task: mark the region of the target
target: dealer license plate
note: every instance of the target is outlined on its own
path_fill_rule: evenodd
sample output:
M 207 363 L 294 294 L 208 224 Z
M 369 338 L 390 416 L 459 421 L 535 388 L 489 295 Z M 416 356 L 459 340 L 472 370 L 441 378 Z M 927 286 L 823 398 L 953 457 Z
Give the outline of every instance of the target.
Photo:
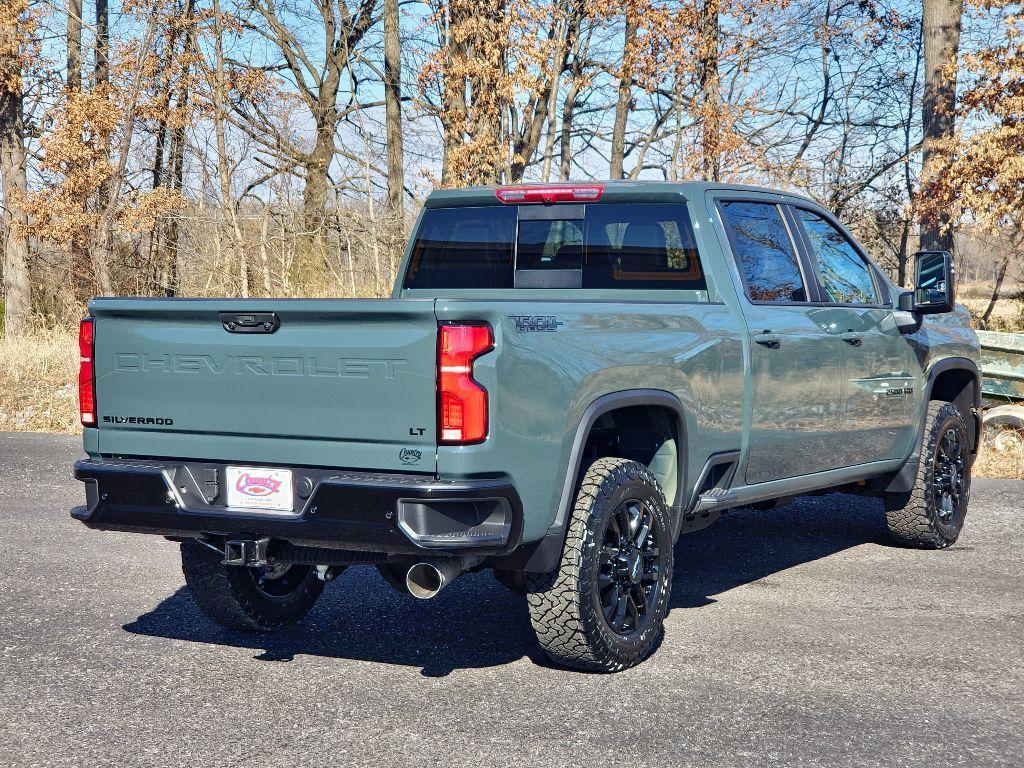
M 230 466 L 225 469 L 228 492 L 228 503 L 229 507 L 259 510 L 290 512 L 294 510 L 293 483 L 291 470 L 256 467 L 242 467 Z

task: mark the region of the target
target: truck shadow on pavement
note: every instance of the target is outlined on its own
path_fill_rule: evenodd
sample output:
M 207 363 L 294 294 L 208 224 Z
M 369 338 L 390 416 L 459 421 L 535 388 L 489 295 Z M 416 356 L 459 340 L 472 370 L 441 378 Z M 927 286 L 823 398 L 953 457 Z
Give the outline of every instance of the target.
M 338 658 L 419 667 L 423 676 L 440 677 L 456 669 L 501 666 L 525 657 L 542 666 L 551 665 L 535 643 L 524 599 L 507 591 L 487 572 L 466 575 L 431 601 L 421 602 L 391 590 L 372 567 L 351 568 L 325 589 L 324 594 L 309 616 L 292 629 L 272 634 L 243 633 L 222 628 L 202 616 L 185 586 L 124 628 L 134 634 L 256 650 L 259 661 L 288 662 L 300 655 Z M 681 537 L 675 549 L 674 585 L 671 608 L 696 612 L 720 599 L 730 590 L 861 544 L 888 544 L 881 504 L 877 500 L 839 495 L 805 498 L 773 511 L 734 510 L 708 529 Z

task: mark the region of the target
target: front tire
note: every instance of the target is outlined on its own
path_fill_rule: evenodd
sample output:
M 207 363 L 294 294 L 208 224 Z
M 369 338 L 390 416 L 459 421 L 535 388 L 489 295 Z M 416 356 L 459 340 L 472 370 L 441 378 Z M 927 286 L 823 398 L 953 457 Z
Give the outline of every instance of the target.
M 548 574 L 527 576 L 527 597 L 532 623 L 540 645 L 553 661 L 570 668 L 613 673 L 637 665 L 651 653 L 663 634 L 663 621 L 668 609 L 673 563 L 670 517 L 658 481 L 645 465 L 619 458 L 602 458 L 594 462 L 583 477 L 568 526 L 560 568 Z
M 930 401 L 928 408 L 921 456 L 913 489 L 909 492 L 889 494 L 884 498 L 888 528 L 895 542 L 903 546 L 927 549 L 947 548 L 956 541 L 962 529 L 967 511 L 971 479 L 970 437 L 964 417 L 955 404 L 941 401 Z
M 231 629 L 266 632 L 280 629 L 296 622 L 307 614 L 321 594 L 323 585 L 312 566 L 302 565 L 256 568 L 223 564 L 220 553 L 194 539 L 181 543 L 182 567 L 186 581 L 197 604 L 205 615 L 215 622 Z

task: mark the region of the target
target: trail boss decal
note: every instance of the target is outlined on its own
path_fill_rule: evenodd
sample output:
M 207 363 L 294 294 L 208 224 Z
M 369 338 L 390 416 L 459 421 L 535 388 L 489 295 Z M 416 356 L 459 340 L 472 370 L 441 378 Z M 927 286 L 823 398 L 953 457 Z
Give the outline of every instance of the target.
M 555 316 L 549 316 L 532 315 L 528 316 L 509 316 L 515 324 L 516 331 L 519 333 L 530 332 L 556 332 L 564 323 Z

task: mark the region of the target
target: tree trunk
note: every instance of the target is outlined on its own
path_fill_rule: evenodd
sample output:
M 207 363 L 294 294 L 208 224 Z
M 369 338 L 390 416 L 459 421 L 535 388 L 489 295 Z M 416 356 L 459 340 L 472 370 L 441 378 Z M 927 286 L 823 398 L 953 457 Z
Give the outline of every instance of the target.
M 552 80 L 546 112 L 548 127 L 542 166 L 542 180 L 546 182 L 550 180 L 558 121 L 557 110 L 557 102 L 562 73 L 567 67 L 570 51 L 575 51 L 578 41 L 582 10 L 582 3 L 573 3 L 566 19 L 564 34 L 560 35 L 556 58 L 556 66 L 553 70 Z
M 574 77 L 567 94 L 563 106 L 561 120 L 560 151 L 560 159 L 559 180 L 569 180 L 571 172 L 572 147 L 571 147 L 573 119 L 579 88 L 578 80 Z
M 268 207 L 264 205 L 262 213 L 260 236 L 260 258 L 262 269 L 263 297 L 269 297 L 273 296 L 272 285 L 272 280 L 269 257 L 269 234 L 270 212 Z
M 956 88 L 955 70 L 951 77 L 944 77 L 946 64 L 956 61 L 959 46 L 963 0 L 922 0 L 922 27 L 925 65 L 923 111 L 923 152 L 920 188 L 922 199 L 927 200 L 931 197 L 930 188 L 943 174 L 946 163 L 937 145 L 953 135 Z M 953 237 L 948 228 L 950 222 L 947 211 L 927 212 L 923 217 L 920 230 L 920 248 L 927 250 L 953 250 Z
M 82 87 L 82 56 L 83 4 L 82 0 L 68 0 L 67 25 L 67 60 L 66 85 L 69 93 L 80 92 Z M 81 235 L 74 235 L 68 244 L 69 249 L 71 290 L 75 300 L 80 303 L 88 301 L 92 288 L 92 276 L 87 243 Z
M 83 4 L 82 0 L 68 0 L 67 27 L 67 65 L 66 84 L 69 91 L 80 90 L 82 85 L 82 22 Z
M 614 179 L 622 179 L 624 174 L 625 138 L 628 116 L 632 99 L 632 86 L 633 82 L 630 59 L 632 55 L 631 51 L 636 36 L 637 26 L 631 15 L 627 15 L 626 20 L 623 47 L 623 67 L 618 89 L 618 98 L 616 106 L 610 153 L 610 167 L 609 178 Z
M 178 31 L 179 27 L 175 26 L 167 33 L 165 44 L 162 65 L 163 74 L 160 79 L 163 87 L 159 97 L 159 105 L 157 117 L 157 129 L 155 139 L 152 184 L 153 190 L 164 185 L 163 175 L 165 156 L 169 133 L 168 117 L 173 95 L 173 90 L 170 75 L 174 68 Z M 177 9 L 180 15 L 182 10 L 179 2 Z
M 114 292 L 109 268 L 110 258 L 113 252 L 113 234 L 111 228 L 109 215 L 102 214 L 98 225 L 92 239 L 91 248 L 91 255 L 98 294 L 102 296 L 111 296 Z M 103 195 L 104 200 L 108 195 Z
M 334 138 L 338 120 L 337 101 L 341 71 L 338 59 L 331 57 L 317 95 L 314 111 L 315 129 L 315 149 L 305 157 L 305 184 L 303 202 L 303 220 L 306 233 L 313 236 L 315 242 L 322 243 L 326 217 L 330 167 L 336 153 Z
M 457 167 L 455 160 L 464 143 L 467 115 L 466 89 L 467 83 L 462 63 L 466 60 L 467 52 L 466 47 L 460 39 L 453 39 L 452 31 L 465 23 L 463 3 L 449 3 L 448 36 L 448 56 L 445 63 L 442 90 L 441 120 L 443 133 L 442 186 L 448 187 L 457 185 L 464 169 Z M 453 75 L 453 71 L 460 71 L 458 76 Z
M 442 169 L 442 186 L 451 186 L 457 183 L 457 169 L 454 159 L 459 149 L 463 146 L 466 115 L 466 106 L 464 90 L 466 81 L 461 76 L 457 78 L 458 82 L 450 86 L 447 81 L 451 78 L 446 77 L 446 82 L 445 86 L 447 106 L 449 117 L 445 120 L 444 133 L 444 149 Z
M 304 165 L 305 175 L 305 184 L 303 196 L 303 227 L 306 235 L 315 236 L 322 235 L 326 214 L 328 191 L 328 172 L 335 153 L 334 138 L 334 121 L 321 120 L 316 129 L 316 141 L 313 151 L 306 157 Z
M 184 11 L 183 22 L 186 27 L 186 35 L 184 45 L 184 63 L 180 77 L 176 105 L 179 114 L 184 114 L 187 110 L 191 94 L 188 86 L 192 60 L 196 52 L 196 31 L 194 20 L 195 0 L 186 0 Z M 166 252 L 163 286 L 165 295 L 171 297 L 178 295 L 180 288 L 181 265 L 183 260 L 179 254 L 179 222 L 176 215 L 172 215 L 168 221 L 166 238 L 164 248 Z M 178 121 L 170 133 L 170 143 L 168 153 L 168 186 L 172 189 L 180 192 L 183 187 L 185 145 L 186 135 L 184 122 Z
M 482 58 L 487 65 L 485 71 L 475 67 L 469 79 L 470 102 L 474 119 L 470 123 L 470 141 L 478 149 L 472 168 L 468 169 L 468 182 L 474 184 L 495 184 L 503 182 L 503 176 L 510 176 L 509 161 L 506 139 L 508 135 L 508 123 L 504 117 L 509 105 L 504 95 L 498 93 L 497 86 L 499 79 L 495 73 L 507 72 L 509 41 L 506 36 L 497 36 L 484 43 L 477 43 L 472 46 L 471 54 L 472 58 Z M 485 29 L 498 28 L 501 24 L 508 0 L 492 0 L 487 3 L 481 4 L 477 12 L 485 21 Z
M 898 286 L 907 287 L 907 268 L 909 260 L 909 245 L 910 231 L 912 220 L 908 219 L 903 224 L 901 231 L 899 250 L 896 255 L 897 261 L 897 273 L 896 280 Z
M 721 115 L 719 70 L 719 43 L 720 31 L 719 22 L 720 0 L 705 0 L 701 10 L 698 77 L 702 95 L 701 152 L 701 167 L 703 179 L 710 181 L 718 181 L 720 176 L 720 147 Z
M 400 39 L 399 32 L 399 0 L 384 0 L 384 83 L 386 115 L 387 173 L 387 207 L 389 215 L 399 223 L 403 218 L 404 162 L 402 136 Z
M 996 278 L 990 300 L 981 318 L 982 325 L 987 328 L 989 320 L 1000 297 L 1002 285 L 1008 268 L 1010 259 L 1009 254 L 1005 254 L 1002 258 L 997 271 Z
M 589 49 L 589 37 L 585 43 L 581 38 L 580 31 L 582 16 L 582 6 L 578 6 L 580 12 L 574 17 L 574 24 L 570 34 L 573 36 L 572 63 L 570 70 L 570 82 L 563 105 L 561 119 L 559 179 L 568 180 L 571 173 L 572 146 L 571 145 L 573 121 L 577 97 L 579 93 L 584 61 Z
M 113 290 L 109 266 L 113 250 L 112 235 L 109 217 L 105 211 L 110 205 L 110 180 L 100 185 L 97 196 L 100 209 L 104 211 L 93 237 L 90 250 L 97 290 L 102 295 L 113 295 Z M 96 40 L 94 70 L 94 86 L 109 84 L 109 15 L 108 0 L 95 0 L 95 16 Z M 109 157 L 109 147 L 103 147 L 103 153 Z
M 215 30 L 215 81 L 213 85 L 214 107 L 214 123 L 218 157 L 218 173 L 221 190 L 222 204 L 227 215 L 231 236 L 229 249 L 238 260 L 240 297 L 249 299 L 248 276 L 248 254 L 242 243 L 242 235 L 238 219 L 236 202 L 233 195 L 227 153 L 224 117 L 227 83 L 223 50 L 223 23 L 219 0 L 213 0 L 213 7 Z
M 3 225 L 3 289 L 5 334 L 9 336 L 23 333 L 28 329 L 31 309 L 28 264 L 27 216 L 20 203 L 20 199 L 27 191 L 25 159 L 23 102 L 21 83 L 22 59 L 17 40 L 20 33 L 16 16 L 11 23 L 0 28 L 0 78 L 0 174 L 2 178 L 3 204 L 0 214 Z
M 108 0 L 96 0 L 95 4 L 96 26 L 96 42 L 94 76 L 95 84 L 109 83 L 109 17 Z

